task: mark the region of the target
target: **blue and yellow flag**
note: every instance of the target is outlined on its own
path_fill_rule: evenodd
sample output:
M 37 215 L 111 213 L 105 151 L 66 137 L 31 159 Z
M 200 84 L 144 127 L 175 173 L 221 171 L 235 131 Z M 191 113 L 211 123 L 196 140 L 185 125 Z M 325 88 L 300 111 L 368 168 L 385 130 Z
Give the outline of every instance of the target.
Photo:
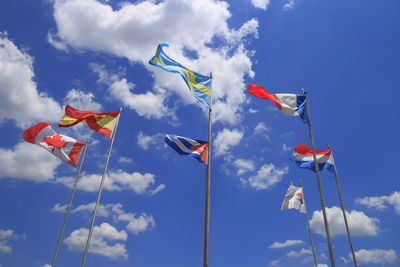
M 149 62 L 150 64 L 170 72 L 179 73 L 182 77 L 186 83 L 190 91 L 195 98 L 210 108 L 211 106 L 211 82 L 212 78 L 198 73 L 191 70 L 183 66 L 177 62 L 166 55 L 162 48 L 164 46 L 170 46 L 167 44 L 160 44 L 157 48 L 156 54 Z

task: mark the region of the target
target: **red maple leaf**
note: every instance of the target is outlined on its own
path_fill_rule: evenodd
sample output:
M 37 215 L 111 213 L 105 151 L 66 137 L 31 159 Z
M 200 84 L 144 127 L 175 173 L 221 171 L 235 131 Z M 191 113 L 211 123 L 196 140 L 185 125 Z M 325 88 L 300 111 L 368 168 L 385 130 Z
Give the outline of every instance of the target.
M 46 137 L 43 141 L 49 146 L 51 146 L 57 148 L 64 148 L 67 144 L 67 142 L 62 139 L 62 135 L 53 135 L 55 136 Z

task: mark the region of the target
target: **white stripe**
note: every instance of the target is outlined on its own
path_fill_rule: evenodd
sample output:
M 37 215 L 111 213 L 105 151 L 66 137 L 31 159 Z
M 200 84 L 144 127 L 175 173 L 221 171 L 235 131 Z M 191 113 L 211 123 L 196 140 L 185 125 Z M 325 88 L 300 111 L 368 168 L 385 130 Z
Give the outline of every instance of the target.
M 281 105 L 282 106 L 281 111 L 286 115 L 293 116 L 297 116 L 299 115 L 297 111 L 298 107 L 297 106 L 297 95 L 295 94 L 274 94 Z
M 327 162 L 333 165 L 334 165 L 333 157 L 330 155 L 316 155 L 317 162 L 319 163 L 323 163 Z M 293 156 L 299 161 L 314 161 L 313 155 L 306 155 L 300 154 L 296 152 L 293 152 Z
M 181 140 L 173 136 L 169 136 L 167 137 L 177 145 L 179 149 L 186 153 L 193 153 L 194 151 L 187 148 L 181 141 Z

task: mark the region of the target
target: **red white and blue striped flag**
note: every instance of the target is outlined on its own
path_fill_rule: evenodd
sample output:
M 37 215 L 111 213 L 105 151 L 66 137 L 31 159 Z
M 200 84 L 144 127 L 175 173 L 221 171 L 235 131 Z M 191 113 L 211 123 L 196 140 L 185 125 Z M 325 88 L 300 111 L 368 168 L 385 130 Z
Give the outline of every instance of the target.
M 201 162 L 206 163 L 207 165 L 208 151 L 208 143 L 204 141 L 189 138 L 171 134 L 171 135 L 167 134 L 164 140 L 164 141 L 178 153 L 182 155 L 187 155 L 195 158 Z
M 291 160 L 295 161 L 300 168 L 311 169 L 309 170 L 315 171 L 315 166 L 312 149 L 304 144 L 302 143 L 297 147 L 296 147 L 291 157 Z M 327 149 L 328 150 L 316 150 L 316 159 L 320 170 L 325 169 L 329 170 L 330 172 L 334 172 L 335 167 L 333 158 L 331 150 Z

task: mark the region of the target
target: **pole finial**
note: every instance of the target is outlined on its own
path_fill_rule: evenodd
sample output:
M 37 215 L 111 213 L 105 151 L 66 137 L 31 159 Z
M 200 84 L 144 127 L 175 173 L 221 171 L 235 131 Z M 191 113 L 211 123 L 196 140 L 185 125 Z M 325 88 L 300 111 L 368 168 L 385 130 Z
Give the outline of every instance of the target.
M 307 95 L 307 91 L 304 90 L 304 88 L 301 89 L 303 95 Z
M 209 75 L 211 79 L 212 77 L 213 79 L 213 73 L 211 71 Z

